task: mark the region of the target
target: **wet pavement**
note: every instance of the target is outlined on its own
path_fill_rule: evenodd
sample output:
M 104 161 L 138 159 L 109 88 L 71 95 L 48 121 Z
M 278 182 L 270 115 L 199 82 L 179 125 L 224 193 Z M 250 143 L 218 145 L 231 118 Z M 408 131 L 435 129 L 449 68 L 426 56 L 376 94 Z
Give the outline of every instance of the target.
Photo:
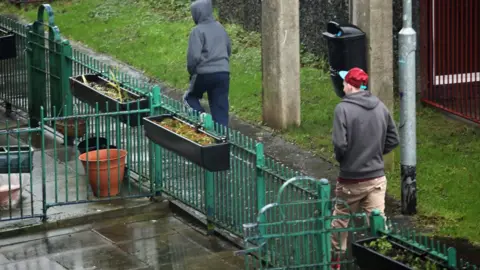
M 206 236 L 195 229 L 193 224 L 188 224 L 174 215 L 166 207 L 161 211 L 157 211 L 157 215 L 139 215 L 99 222 L 88 225 L 56 230 L 32 235 L 25 235 L 0 241 L 0 269 L 14 269 L 18 270 L 29 269 L 43 270 L 70 269 L 197 269 L 243 269 L 243 260 L 239 257 L 234 256 L 235 247 L 213 236 Z

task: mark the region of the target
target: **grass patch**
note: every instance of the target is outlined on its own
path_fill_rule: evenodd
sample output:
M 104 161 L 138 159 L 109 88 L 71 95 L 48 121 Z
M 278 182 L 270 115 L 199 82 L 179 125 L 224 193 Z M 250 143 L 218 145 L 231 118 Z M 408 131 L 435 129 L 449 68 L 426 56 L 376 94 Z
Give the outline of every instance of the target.
M 185 66 L 185 58 L 188 34 L 194 25 L 190 17 L 187 1 L 165 0 L 128 0 L 122 1 L 100 0 L 55 1 L 54 6 L 56 24 L 60 27 L 62 34 L 73 40 L 79 41 L 100 52 L 109 54 L 120 60 L 145 71 L 147 75 L 157 78 L 174 88 L 185 89 L 188 84 L 188 76 Z M 464 124 L 446 119 L 439 113 L 427 108 L 418 108 L 418 197 L 422 220 L 436 226 L 438 235 L 467 238 L 476 243 L 480 243 L 480 235 L 477 228 L 477 222 L 480 218 L 480 202 L 477 198 L 480 191 L 480 182 L 477 178 L 480 174 L 480 141 L 477 136 L 479 131 Z M 307 53 L 302 53 L 301 87 L 302 99 L 302 127 L 289 129 L 281 134 L 287 139 L 311 151 L 328 159 L 332 160 L 331 133 L 333 110 L 339 100 L 332 90 L 328 75 L 320 69 L 325 66 L 321 60 Z M 232 112 L 243 119 L 256 124 L 261 123 L 261 55 L 259 34 L 244 31 L 240 26 L 226 23 L 226 28 L 233 41 L 233 55 L 231 61 L 231 86 L 230 99 Z M 398 169 L 389 174 L 389 193 L 398 198 L 400 194 L 400 174 Z M 36 16 L 36 10 L 19 11 L 14 8 L 0 4 L 1 11 L 17 13 L 32 21 Z M 399 148 L 395 157 L 399 161 Z

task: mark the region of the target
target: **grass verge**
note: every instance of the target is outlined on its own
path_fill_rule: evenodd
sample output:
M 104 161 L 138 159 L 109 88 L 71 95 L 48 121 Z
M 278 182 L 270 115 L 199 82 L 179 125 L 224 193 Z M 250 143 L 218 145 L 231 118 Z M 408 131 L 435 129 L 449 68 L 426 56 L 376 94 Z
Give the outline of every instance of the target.
M 100 52 L 112 55 L 118 59 L 144 71 L 148 75 L 159 79 L 174 88 L 183 89 L 187 87 L 188 77 L 185 67 L 185 56 L 189 31 L 193 25 L 188 8 L 187 1 L 167 0 L 127 0 L 123 1 L 103 0 L 73 0 L 54 2 L 55 21 L 64 35 L 73 40 L 79 41 Z M 480 243 L 480 235 L 477 228 L 477 222 L 480 218 L 480 202 L 477 198 L 480 191 L 480 164 L 480 142 L 477 138 L 479 130 L 458 122 L 447 119 L 439 113 L 427 108 L 420 107 L 417 112 L 418 120 L 417 132 L 418 150 L 418 199 L 422 224 L 433 225 L 438 235 L 466 238 L 475 243 Z M 339 100 L 332 91 L 328 75 L 321 71 L 322 62 L 312 55 L 302 53 L 301 87 L 302 91 L 302 127 L 289 129 L 281 134 L 287 139 L 330 160 L 332 159 L 331 136 L 333 109 Z M 232 112 L 243 119 L 255 124 L 261 123 L 261 58 L 259 34 L 244 31 L 240 26 L 226 23 L 226 28 L 233 41 L 232 71 L 230 99 Z M 389 174 L 389 193 L 398 199 L 400 194 L 400 178 L 398 165 L 395 170 Z M 36 9 L 20 11 L 10 6 L 0 4 L 1 11 L 16 13 L 30 20 L 36 19 Z M 398 148 L 395 156 L 399 157 Z

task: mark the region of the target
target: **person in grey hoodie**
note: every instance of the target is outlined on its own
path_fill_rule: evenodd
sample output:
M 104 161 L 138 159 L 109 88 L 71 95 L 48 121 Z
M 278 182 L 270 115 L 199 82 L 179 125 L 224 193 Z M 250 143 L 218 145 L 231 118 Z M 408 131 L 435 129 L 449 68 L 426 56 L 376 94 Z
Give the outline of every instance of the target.
M 383 216 L 385 206 L 386 182 L 383 155 L 388 154 L 398 146 L 399 142 L 397 129 L 394 121 L 388 109 L 379 99 L 366 89 L 368 82 L 368 74 L 359 68 L 354 68 L 347 72 L 343 71 L 339 74 L 344 80 L 344 89 L 345 95 L 340 103 L 335 107 L 332 137 L 335 156 L 340 165 L 340 171 L 335 191 L 337 200 L 334 211 L 334 215 L 348 215 L 350 211 L 356 212 L 360 208 L 369 214 L 375 209 L 379 209 Z M 334 249 L 344 251 L 346 247 L 347 234 L 341 234 L 340 240 L 333 234 L 332 241 Z M 344 228 L 348 226 L 349 220 L 334 219 L 332 223 L 332 228 Z M 350 210 L 346 208 L 347 204 Z
M 207 93 L 211 113 L 214 121 L 224 126 L 228 126 L 229 114 L 229 102 L 228 98 L 229 92 L 230 74 L 229 59 L 231 55 L 231 42 L 229 37 L 223 26 L 214 19 L 211 0 L 197 0 L 191 4 L 191 11 L 192 17 L 196 25 L 192 30 L 190 34 L 187 55 L 187 69 L 190 75 L 190 86 L 184 97 L 184 101 L 187 106 L 201 113 L 206 112 L 199 102 L 206 91 Z

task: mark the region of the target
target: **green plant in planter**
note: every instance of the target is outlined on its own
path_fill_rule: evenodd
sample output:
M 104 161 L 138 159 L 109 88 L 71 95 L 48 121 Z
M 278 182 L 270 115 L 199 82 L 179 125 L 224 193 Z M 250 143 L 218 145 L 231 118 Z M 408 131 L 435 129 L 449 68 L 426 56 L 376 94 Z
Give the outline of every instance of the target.
M 101 92 L 106 95 L 112 98 L 117 100 L 121 103 L 135 100 L 131 98 L 130 98 L 126 92 L 122 90 L 120 84 L 115 76 L 114 72 L 110 71 L 110 75 L 112 82 L 109 81 L 107 85 L 100 85 L 96 83 L 87 81 L 87 80 L 84 75 L 82 75 L 82 79 L 84 84 L 88 85 L 97 91 Z
M 367 244 L 364 244 L 368 247 L 374 250 L 383 255 L 387 256 L 388 254 L 392 249 L 393 248 L 391 243 L 387 240 L 385 236 L 383 237 L 378 239 Z
M 447 270 L 438 266 L 433 262 L 427 259 L 424 259 L 406 250 L 398 248 L 393 245 L 387 240 L 386 236 L 385 236 L 376 240 L 365 244 L 365 246 L 385 256 L 389 257 L 394 260 L 402 263 L 416 270 Z

